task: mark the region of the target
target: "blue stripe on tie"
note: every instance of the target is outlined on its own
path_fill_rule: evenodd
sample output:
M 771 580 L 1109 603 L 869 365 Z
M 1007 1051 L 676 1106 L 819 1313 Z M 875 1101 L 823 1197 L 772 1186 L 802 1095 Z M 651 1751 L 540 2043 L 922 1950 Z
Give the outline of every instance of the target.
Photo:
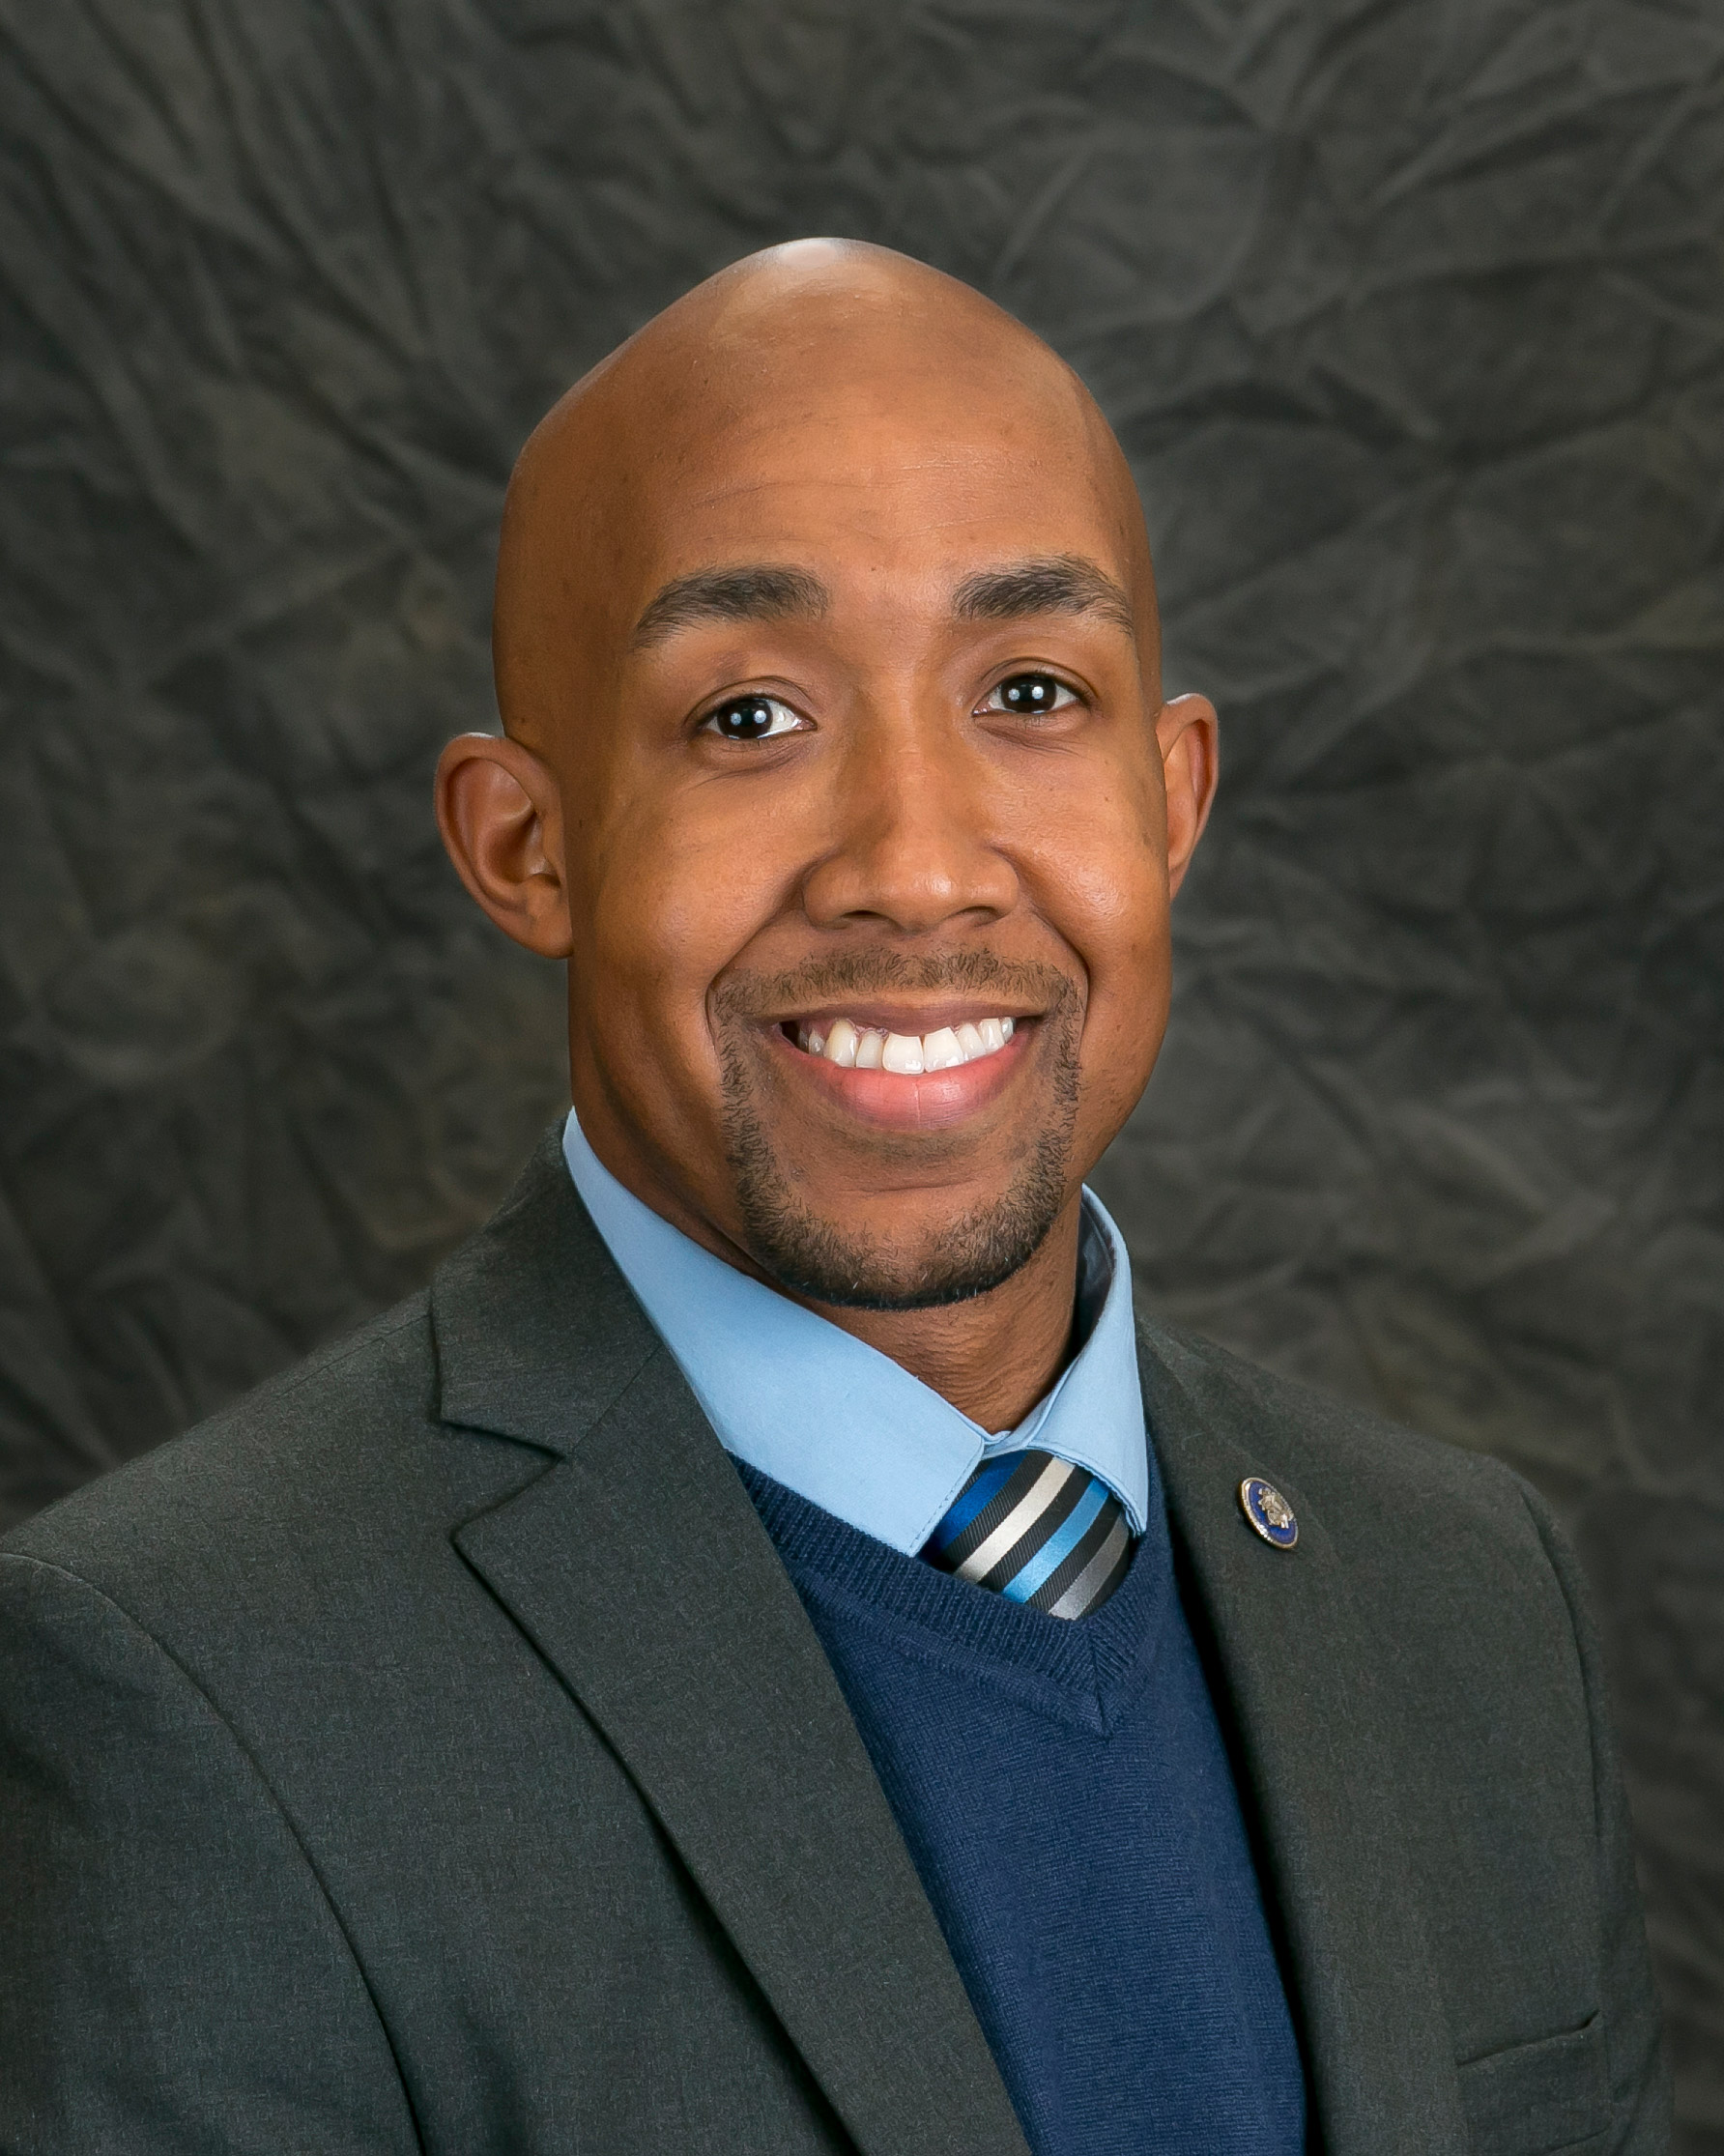
M 1006 1454 L 977 1470 L 975 1477 L 941 1518 L 931 1538 L 934 1547 L 941 1551 L 949 1547 L 992 1498 L 1022 1463 L 1023 1455 L 1021 1452 Z
M 1026 1601 L 1051 1574 L 1094 1521 L 1111 1494 L 1106 1484 L 1094 1477 L 1087 1491 L 1065 1521 L 1017 1575 L 1000 1590 L 1013 1600 Z

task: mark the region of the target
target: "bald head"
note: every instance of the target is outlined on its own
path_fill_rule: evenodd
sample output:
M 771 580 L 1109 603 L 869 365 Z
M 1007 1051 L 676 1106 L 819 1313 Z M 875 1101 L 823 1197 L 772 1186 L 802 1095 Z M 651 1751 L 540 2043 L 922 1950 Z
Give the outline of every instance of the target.
M 1075 373 L 1036 336 L 969 286 L 890 250 L 850 241 L 808 240 L 765 250 L 718 273 L 665 310 L 570 389 L 528 441 L 509 487 L 500 551 L 494 629 L 499 704 L 510 734 L 546 745 L 593 696 L 609 694 L 625 655 L 702 607 L 819 610 L 830 592 L 796 526 L 796 497 L 826 496 L 826 523 L 851 521 L 861 541 L 884 542 L 891 514 L 934 516 L 953 527 L 953 587 L 974 573 L 959 528 L 965 516 L 1020 526 L 994 567 L 1040 572 L 1043 598 L 1129 610 L 1148 674 L 1156 668 L 1156 610 L 1147 545 L 1132 475 L 1105 419 Z M 1052 533 L 1063 497 L 1107 536 L 1108 562 L 1077 556 Z M 1010 594 L 971 589 L 972 605 L 1009 605 Z M 1070 557 L 1065 586 L 1050 564 Z

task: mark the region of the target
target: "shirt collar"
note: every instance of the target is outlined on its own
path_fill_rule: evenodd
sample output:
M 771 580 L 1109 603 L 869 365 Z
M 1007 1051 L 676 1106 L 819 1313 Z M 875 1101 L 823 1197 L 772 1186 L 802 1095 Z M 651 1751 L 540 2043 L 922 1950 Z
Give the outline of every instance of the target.
M 1136 1357 L 1128 1253 L 1118 1229 L 1094 1194 L 1085 1189 L 1080 1235 L 1078 1322 L 1088 1336 L 1049 1394 L 1015 1429 L 992 1436 L 891 1359 L 701 1248 L 622 1187 L 594 1155 L 570 1109 L 562 1148 L 577 1191 L 620 1270 L 676 1361 L 726 1451 L 857 1529 L 909 1555 L 917 1552 L 982 1459 L 1033 1445 L 1089 1470 L 1112 1487 L 1137 1534 L 1143 1531 L 1149 1500 L 1147 1442 Z

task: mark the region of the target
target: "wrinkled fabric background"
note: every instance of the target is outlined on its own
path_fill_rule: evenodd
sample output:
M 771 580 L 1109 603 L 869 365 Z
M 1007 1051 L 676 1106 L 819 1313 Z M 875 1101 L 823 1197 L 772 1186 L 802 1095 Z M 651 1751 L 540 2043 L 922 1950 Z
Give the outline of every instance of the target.
M 1135 461 L 1159 554 L 1172 686 L 1211 690 L 1224 714 L 1222 803 L 1179 909 L 1179 997 L 1164 1065 L 1099 1177 L 1159 1307 L 1255 1356 L 1525 1469 L 1564 1507 L 1596 1585 L 1618 1692 L 1688 2152 L 1724 2150 L 1724 10 L 1692 0 L 0 0 L 0 356 L 5 597 L 0 616 L 0 1502 L 14 1518 L 165 1435 L 414 1285 L 495 1200 L 563 1094 L 559 976 L 506 947 L 461 895 L 434 838 L 426 786 L 446 734 L 494 723 L 485 636 L 500 489 L 528 427 L 567 382 L 689 282 L 748 248 L 808 230 L 878 238 L 975 281 L 1047 335 L 1091 382 Z

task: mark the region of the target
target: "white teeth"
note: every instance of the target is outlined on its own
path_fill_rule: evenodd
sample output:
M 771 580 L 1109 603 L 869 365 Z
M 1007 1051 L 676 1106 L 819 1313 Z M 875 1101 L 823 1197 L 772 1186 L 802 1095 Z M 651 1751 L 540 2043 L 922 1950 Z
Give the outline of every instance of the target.
M 917 1075 L 952 1069 L 999 1051 L 1013 1036 L 1014 1020 L 991 1018 L 934 1029 L 923 1037 L 886 1032 L 876 1027 L 862 1028 L 847 1018 L 838 1018 L 823 1036 L 818 1027 L 797 1027 L 796 1042 L 807 1053 L 821 1056 L 842 1068 L 883 1069 L 898 1075 Z

